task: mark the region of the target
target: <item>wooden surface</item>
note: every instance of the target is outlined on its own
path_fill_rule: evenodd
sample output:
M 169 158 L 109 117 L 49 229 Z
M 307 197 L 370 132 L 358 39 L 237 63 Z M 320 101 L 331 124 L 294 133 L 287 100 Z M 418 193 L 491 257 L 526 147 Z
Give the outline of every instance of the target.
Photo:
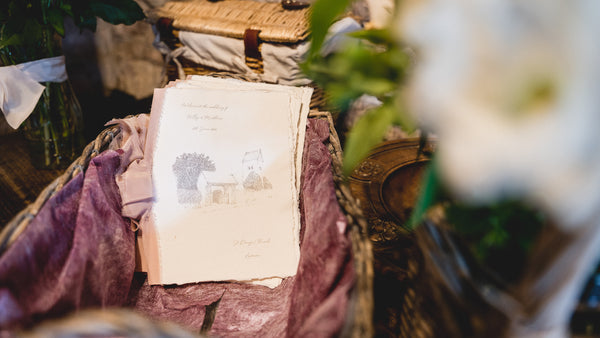
M 422 270 L 422 260 L 413 233 L 404 228 L 419 193 L 421 178 L 426 164 L 429 160 L 427 155 L 433 151 L 433 145 L 427 144 L 419 153 L 419 139 L 406 139 L 384 143 L 372 151 L 369 156 L 358 165 L 348 180 L 351 191 L 361 204 L 361 208 L 368 222 L 368 235 L 372 242 L 374 274 L 374 319 L 375 337 L 432 337 L 434 330 L 426 311 L 422 311 L 421 298 L 419 291 L 419 276 Z
M 27 205 L 33 202 L 46 185 L 61 174 L 65 170 L 41 170 L 37 169 L 32 165 L 25 140 L 20 133 L 13 133 L 0 136 L 0 230 L 14 216 Z
M 375 149 L 358 165 L 349 178 L 349 182 L 352 192 L 361 202 L 363 211 L 368 219 L 391 222 L 401 225 L 407 221 L 419 191 L 421 175 L 429 159 L 427 155 L 433 151 L 433 145 L 429 142 L 419 154 L 419 139 L 404 139 L 383 143 Z

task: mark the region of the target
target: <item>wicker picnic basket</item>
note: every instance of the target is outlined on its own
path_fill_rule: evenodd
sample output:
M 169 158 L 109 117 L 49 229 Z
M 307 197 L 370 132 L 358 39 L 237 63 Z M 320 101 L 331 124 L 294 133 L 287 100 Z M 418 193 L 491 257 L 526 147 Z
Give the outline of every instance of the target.
M 371 246 L 366 233 L 366 222 L 359 207 L 342 177 L 341 166 L 342 157 L 340 143 L 329 112 L 311 111 L 309 115 L 310 119 L 323 119 L 329 122 L 330 131 L 328 148 L 331 154 L 334 182 L 339 203 L 348 221 L 348 238 L 351 240 L 355 271 L 355 282 L 349 297 L 347 313 L 341 335 L 352 337 L 368 337 L 373 335 L 373 313 L 372 284 L 373 276 Z M 114 335 L 129 336 L 127 335 L 180 336 L 183 331 L 179 327 L 163 323 L 157 323 L 149 320 L 126 309 L 117 309 L 101 312 L 90 312 L 84 311 L 76 318 L 68 318 L 32 329 L 33 336 L 46 336 L 50 333 L 57 335 L 90 335 L 95 336 Z M 119 137 L 121 131 L 117 125 L 104 130 L 84 150 L 81 156 L 72 163 L 63 174 L 46 187 L 35 201 L 23 210 L 6 225 L 0 234 L 0 255 L 4 254 L 9 247 L 16 241 L 35 217 L 46 201 L 62 189 L 69 181 L 80 173 L 86 171 L 91 159 L 115 145 L 112 141 Z
M 230 72 L 232 76 L 241 75 L 247 77 L 251 76 L 262 82 L 279 83 L 277 79 L 265 77 L 265 64 L 263 46 L 286 46 L 293 49 L 306 42 L 309 35 L 308 15 L 310 8 L 306 6 L 293 9 L 288 8 L 279 2 L 261 2 L 250 0 L 229 0 L 223 1 L 194 0 L 190 1 L 170 1 L 148 13 L 148 19 L 156 28 L 160 41 L 165 44 L 170 52 L 160 51 L 165 53 L 165 76 L 171 81 L 192 74 L 204 75 L 216 72 Z M 177 52 L 184 45 L 180 39 L 181 32 L 194 32 L 239 40 L 240 47 L 243 43 L 244 62 L 247 67 L 244 74 L 237 65 L 236 70 L 221 68 L 223 64 L 207 62 L 205 58 L 201 61 L 191 60 Z M 310 84 L 315 89 L 311 101 L 311 109 L 324 109 L 326 102 L 325 93 L 317 85 Z M 288 65 L 295 61 L 287 60 Z
M 295 43 L 304 40 L 308 37 L 307 19 L 308 7 L 291 10 L 285 9 L 281 3 L 232 0 L 219 2 L 197 1 L 170 1 L 163 6 L 151 12 L 149 16 L 151 20 L 155 21 L 159 18 L 171 18 L 173 27 L 179 30 L 187 30 L 237 38 L 243 38 L 247 29 L 259 30 L 260 41 L 282 43 Z

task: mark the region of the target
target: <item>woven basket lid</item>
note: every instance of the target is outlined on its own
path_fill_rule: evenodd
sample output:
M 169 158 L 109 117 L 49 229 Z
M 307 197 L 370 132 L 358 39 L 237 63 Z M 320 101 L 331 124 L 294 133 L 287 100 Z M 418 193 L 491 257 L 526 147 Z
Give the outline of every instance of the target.
M 173 20 L 172 24 L 175 29 L 243 39 L 246 29 L 260 30 L 259 36 L 262 41 L 282 43 L 296 43 L 306 39 L 308 35 L 308 23 L 307 16 L 309 8 L 290 10 L 284 9 L 280 3 L 269 3 L 246 0 L 229 0 L 213 2 L 206 0 L 193 0 L 189 1 L 171 1 L 159 8 L 155 9 L 148 13 L 149 20 L 155 23 L 161 18 L 167 18 Z

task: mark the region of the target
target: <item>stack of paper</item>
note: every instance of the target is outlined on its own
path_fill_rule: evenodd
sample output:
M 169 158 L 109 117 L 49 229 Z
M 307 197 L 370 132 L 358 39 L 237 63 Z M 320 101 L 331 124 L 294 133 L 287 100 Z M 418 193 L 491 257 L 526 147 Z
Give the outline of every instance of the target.
M 298 203 L 301 161 L 306 123 L 312 89 L 255 83 L 191 75 L 187 80 L 170 83 L 166 88 L 155 90 L 145 155 L 152 167 L 155 200 L 149 216 L 144 222 L 141 238 L 142 265 L 148 272 L 149 284 L 181 284 L 194 282 L 232 280 L 244 281 L 286 277 L 295 275 L 299 258 L 299 237 L 300 221 Z

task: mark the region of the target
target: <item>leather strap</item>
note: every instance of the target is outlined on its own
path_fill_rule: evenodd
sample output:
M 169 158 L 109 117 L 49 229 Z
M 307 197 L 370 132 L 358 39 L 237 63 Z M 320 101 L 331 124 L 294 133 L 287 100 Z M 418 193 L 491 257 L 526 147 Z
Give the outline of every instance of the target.
M 294 0 L 282 0 L 281 4 L 284 9 L 289 10 L 296 10 L 305 8 L 309 6 L 310 6 L 310 2 L 305 0 L 306 1 Z
M 244 40 L 245 54 L 246 58 L 250 58 L 260 60 L 262 60 L 262 56 L 259 48 L 260 44 L 259 34 L 261 30 L 250 29 L 246 29 L 244 33 Z
M 260 30 L 250 29 L 246 29 L 244 33 L 245 60 L 246 65 L 250 68 L 256 73 L 260 74 L 264 73 L 264 68 L 262 56 L 260 49 L 261 41 L 259 37 Z
M 164 17 L 160 17 L 157 21 L 156 23 L 156 27 L 159 32 L 161 39 L 164 38 L 172 38 L 173 36 L 173 19 L 168 18 Z

